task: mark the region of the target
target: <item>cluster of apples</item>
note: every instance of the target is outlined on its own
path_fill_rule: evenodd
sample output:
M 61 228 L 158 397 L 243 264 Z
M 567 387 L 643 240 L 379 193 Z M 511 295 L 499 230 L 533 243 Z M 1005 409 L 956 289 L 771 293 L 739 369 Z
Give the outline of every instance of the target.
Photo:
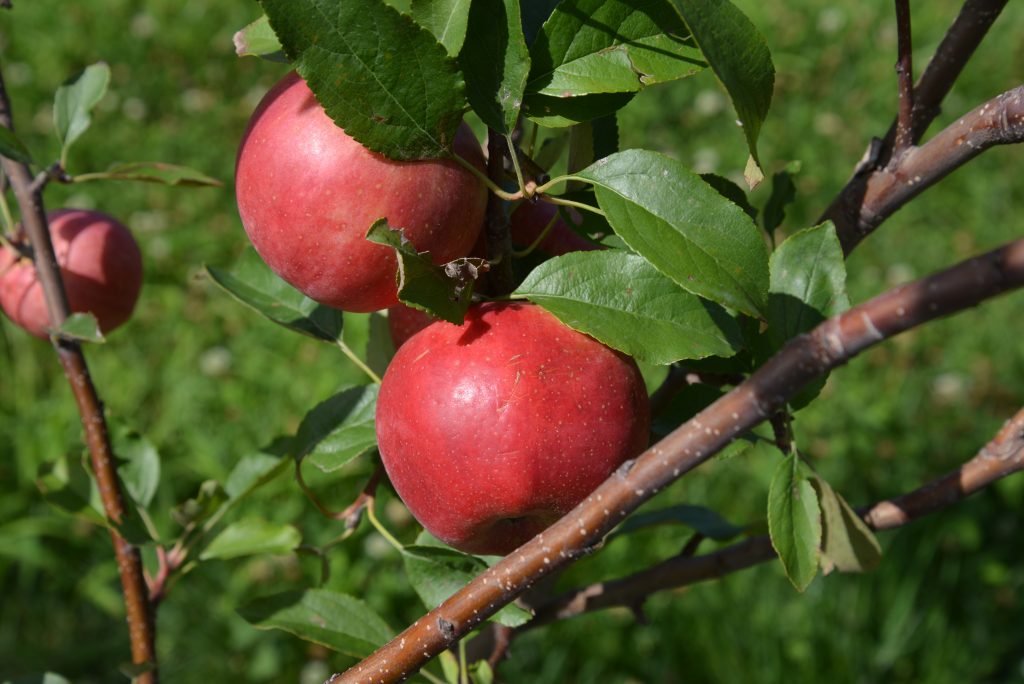
M 273 271 L 312 299 L 346 311 L 367 312 L 388 308 L 391 332 L 398 350 L 382 379 L 375 426 L 382 460 L 396 491 L 425 529 L 455 548 L 478 554 L 506 554 L 569 511 L 622 463 L 646 447 L 650 419 L 646 389 L 635 361 L 568 327 L 539 307 L 526 303 L 491 302 L 472 305 L 461 327 L 399 305 L 396 286 L 396 258 L 392 249 L 365 240 L 367 229 L 380 217 L 399 228 L 420 252 L 428 251 L 437 265 L 471 254 L 482 232 L 488 191 L 476 176 L 452 160 L 398 162 L 370 152 L 330 120 L 300 76 L 292 72 L 269 91 L 254 113 L 241 143 L 236 169 L 236 197 L 247 237 Z M 514 241 L 530 245 L 556 214 L 551 205 L 522 203 L 510 217 Z M 594 247 L 560 221 L 538 247 L 552 255 Z M 484 172 L 484 156 L 472 131 L 463 122 L 453 142 L 454 152 Z

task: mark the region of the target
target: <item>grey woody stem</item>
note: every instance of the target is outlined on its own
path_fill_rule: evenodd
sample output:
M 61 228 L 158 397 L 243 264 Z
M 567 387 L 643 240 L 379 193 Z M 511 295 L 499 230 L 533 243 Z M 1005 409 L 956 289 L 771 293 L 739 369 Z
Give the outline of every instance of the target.
M 902 286 L 827 320 L 807 334 L 797 336 L 747 380 L 632 461 L 623 465 L 585 500 L 555 524 L 501 560 L 352 669 L 331 679 L 334 683 L 402 681 L 516 597 L 537 580 L 593 551 L 607 534 L 630 513 L 676 479 L 713 456 L 736 437 L 768 419 L 807 384 L 879 342 L 928 321 L 966 309 L 1003 292 L 1024 285 L 1024 238 L 927 278 Z
M 77 342 L 53 336 L 52 341 L 76 401 L 84 431 L 91 464 L 106 516 L 115 526 L 124 518 L 125 506 L 116 471 L 116 465 L 101 402 L 91 378 L 82 348 Z M 51 327 L 58 328 L 69 315 L 68 302 L 51 240 L 42 197 L 43 182 L 36 182 L 27 166 L 6 158 L 0 159 L 19 206 L 22 226 L 31 244 L 34 262 L 46 301 Z M 154 615 L 147 589 L 139 550 L 111 528 L 111 535 L 124 597 L 129 631 L 133 664 L 151 664 L 152 668 L 135 679 L 141 684 L 153 684 L 157 682 Z M 0 125 L 13 130 L 10 102 L 0 73 Z
M 855 176 L 820 219 L 833 221 L 845 252 L 849 252 L 885 220 L 912 199 L 953 171 L 992 146 L 1024 142 L 1024 86 L 1019 86 L 998 96 L 969 112 L 921 146 L 909 148 L 889 165 Z
M 615 606 L 633 607 L 655 592 L 679 588 L 726 575 L 777 557 L 768 536 L 758 536 L 701 556 L 687 558 L 682 554 L 627 577 L 594 584 L 564 593 L 537 607 L 534 619 L 516 631 L 521 632 L 581 614 Z M 1024 469 L 1024 409 L 1004 424 L 995 438 L 958 469 L 907 494 L 877 503 L 861 511 L 862 518 L 874 530 L 886 530 L 900 527 L 956 503 L 1006 476 Z

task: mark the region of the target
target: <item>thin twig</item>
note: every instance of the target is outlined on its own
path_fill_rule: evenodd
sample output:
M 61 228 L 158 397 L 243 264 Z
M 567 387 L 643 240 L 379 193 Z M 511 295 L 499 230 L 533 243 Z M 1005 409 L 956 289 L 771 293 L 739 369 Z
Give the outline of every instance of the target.
M 1024 86 L 1019 86 L 998 96 L 969 112 L 919 147 L 912 147 L 891 165 L 857 176 L 835 200 L 820 220 L 833 220 L 845 253 L 849 252 L 886 219 L 912 199 L 967 162 L 992 146 L 1024 142 Z
M 92 467 L 106 517 L 116 526 L 124 519 L 126 509 L 117 474 L 115 460 L 101 401 L 91 378 L 82 348 L 77 342 L 52 335 L 52 341 L 76 401 L 84 430 Z M 19 205 L 23 227 L 32 245 L 34 262 L 43 291 L 52 329 L 57 329 L 69 315 L 69 307 L 49 232 L 40 185 L 33 192 L 34 181 L 27 166 L 6 158 L 0 159 Z M 156 665 L 154 604 L 150 603 L 139 550 L 111 528 L 111 535 L 125 602 L 133 663 L 150 665 L 151 669 L 137 677 L 139 684 L 154 684 L 159 680 Z M 0 126 L 12 128 L 10 102 L 0 73 Z
M 966 64 L 1006 4 L 1008 0 L 966 0 L 960 12 L 946 34 L 915 87 L 911 144 L 917 144 L 940 110 L 941 104 Z M 879 198 L 868 198 L 866 194 L 867 182 L 876 172 L 889 166 L 892 156 L 898 121 L 894 121 L 883 139 L 873 139 L 863 159 L 858 163 L 852 176 L 818 221 L 832 220 L 847 254 L 882 221 L 871 223 L 869 219 L 878 213 L 875 205 Z M 902 204 L 888 207 L 887 216 L 895 212 Z
M 896 18 L 898 42 L 898 59 L 896 64 L 899 104 L 893 154 L 893 159 L 898 160 L 913 143 L 912 136 L 913 126 L 912 119 L 914 103 L 912 59 L 912 38 L 909 0 L 895 0 Z
M 775 558 L 776 554 L 767 536 L 758 536 L 699 557 L 678 556 L 624 578 L 590 585 L 566 592 L 537 607 L 534 619 L 516 630 L 516 634 L 580 614 L 616 606 L 632 607 L 655 592 L 679 588 L 726 575 Z M 896 528 L 943 509 L 990 485 L 998 479 L 1024 469 L 1024 410 L 1020 410 L 976 456 L 951 473 L 899 497 L 879 502 L 859 512 L 873 530 L 886 530 Z
M 927 278 L 899 287 L 828 320 L 806 334 L 797 336 L 740 385 L 632 461 L 627 462 L 566 516 L 487 570 L 366 659 L 331 681 L 336 682 L 393 682 L 402 681 L 516 597 L 537 580 L 591 552 L 622 519 L 669 484 L 713 456 L 737 436 L 763 422 L 812 381 L 848 361 L 867 348 L 908 329 L 976 305 L 1007 290 L 1024 286 L 1024 238 Z

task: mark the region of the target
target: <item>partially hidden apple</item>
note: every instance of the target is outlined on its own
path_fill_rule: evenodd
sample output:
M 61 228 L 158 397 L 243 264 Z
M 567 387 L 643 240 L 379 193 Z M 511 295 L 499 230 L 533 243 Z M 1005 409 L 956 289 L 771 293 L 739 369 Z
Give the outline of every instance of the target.
M 71 311 L 75 313 L 88 312 L 95 316 L 103 333 L 108 333 L 129 319 L 139 296 L 143 278 L 142 255 L 130 231 L 118 221 L 103 213 L 89 210 L 67 209 L 50 212 L 47 216 L 51 238 Z M 47 338 L 50 324 L 42 286 L 33 263 L 8 247 L 0 247 L 0 306 L 12 322 L 38 338 Z M 19 227 L 16 236 L 23 234 Z
M 559 214 L 556 205 L 541 201 L 525 201 L 515 208 L 509 219 L 509 227 L 512 240 L 518 247 L 528 247 L 538 238 L 553 219 L 554 223 L 544 239 L 537 245 L 537 249 L 551 256 L 560 256 L 571 252 L 603 249 L 600 245 L 590 242 L 571 228 Z
M 399 349 L 408 339 L 423 329 L 439 320 L 431 315 L 419 310 L 405 305 L 399 304 L 388 309 L 388 326 L 391 339 L 395 350 Z
M 354 312 L 370 312 L 397 304 L 396 261 L 393 249 L 366 241 L 365 234 L 375 221 L 385 217 L 393 228 L 401 228 L 418 251 L 428 251 L 438 265 L 469 254 L 481 229 L 487 200 L 487 189 L 474 175 L 453 160 L 396 162 L 370 151 L 351 138 L 328 117 L 304 81 L 293 71 L 268 92 L 253 114 L 240 146 L 236 164 L 236 199 L 241 219 L 254 248 L 275 273 L 311 298 L 326 305 Z M 481 148 L 469 128 L 461 124 L 453 141 L 454 152 L 484 171 Z
M 440 321 L 415 334 L 398 350 L 383 378 L 376 412 L 376 428 L 382 461 L 399 496 L 428 531 L 455 548 L 475 554 L 506 554 L 537 534 L 578 504 L 623 462 L 639 454 L 647 444 L 651 416 L 644 382 L 634 360 L 568 327 L 540 307 L 527 303 L 491 302 L 472 306 L 461 327 Z

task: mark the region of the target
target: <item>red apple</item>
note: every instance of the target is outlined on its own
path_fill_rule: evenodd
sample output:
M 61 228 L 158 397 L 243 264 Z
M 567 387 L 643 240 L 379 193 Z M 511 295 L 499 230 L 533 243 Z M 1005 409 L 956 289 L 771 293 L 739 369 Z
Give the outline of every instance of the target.
M 556 205 L 541 201 L 532 202 L 524 201 L 511 213 L 509 226 L 512 240 L 515 244 L 524 248 L 532 244 L 545 229 L 552 219 L 556 221 L 547 235 L 539 244 L 537 249 L 551 256 L 560 256 L 571 252 L 602 249 L 601 246 L 587 240 L 571 228 L 558 213 Z
M 647 444 L 650 414 L 643 380 L 633 360 L 566 326 L 539 306 L 524 303 L 494 302 L 472 306 L 462 327 L 439 321 L 416 334 L 398 350 L 383 378 L 376 412 L 376 427 L 381 457 L 396 491 L 424 527 L 447 544 L 472 554 L 506 554 L 539 532 L 573 508 L 624 461 L 639 454 Z
M 386 217 L 392 227 L 401 228 L 419 251 L 429 251 L 437 265 L 467 255 L 481 230 L 487 198 L 486 188 L 475 176 L 452 160 L 396 162 L 367 150 L 344 132 L 327 116 L 304 81 L 293 71 L 270 90 L 254 112 L 240 146 L 236 168 L 236 197 L 244 228 L 257 251 L 274 272 L 314 300 L 333 307 L 356 312 L 369 312 L 398 304 L 395 279 L 397 265 L 393 249 L 364 240 L 367 231 L 376 220 Z M 484 170 L 481 148 L 469 128 L 463 123 L 454 138 L 454 152 Z
M 389 331 L 395 350 L 399 349 L 408 339 L 427 326 L 439 320 L 423 311 L 401 304 L 388 309 L 388 323 Z
M 102 332 L 108 333 L 126 321 L 132 313 L 142 285 L 142 259 L 140 251 L 130 231 L 116 220 L 100 212 L 71 209 L 49 212 L 48 217 L 51 238 L 70 306 L 71 312 L 90 312 L 96 317 Z M 14 323 L 37 337 L 46 338 L 50 323 L 42 287 L 33 264 L 7 246 L 0 248 L 0 306 Z

